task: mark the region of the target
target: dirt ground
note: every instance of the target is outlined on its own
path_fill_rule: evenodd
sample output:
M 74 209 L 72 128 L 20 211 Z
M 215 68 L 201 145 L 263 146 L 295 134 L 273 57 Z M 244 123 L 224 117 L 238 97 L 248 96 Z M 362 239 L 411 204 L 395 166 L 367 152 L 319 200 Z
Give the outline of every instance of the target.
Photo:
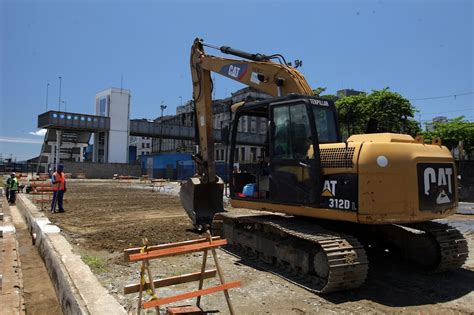
M 472 314 L 474 307 L 474 217 L 467 215 L 456 215 L 445 221 L 461 228 L 468 240 L 471 254 L 464 268 L 444 274 L 427 274 L 406 263 L 393 253 L 369 253 L 370 269 L 366 283 L 358 289 L 319 296 L 299 287 L 280 277 L 278 273 L 259 263 L 222 250 L 217 251 L 227 280 L 241 280 L 244 286 L 231 290 L 231 298 L 238 314 L 301 314 L 332 313 L 451 313 Z M 123 296 L 123 288 L 126 284 L 139 283 L 139 264 L 123 262 L 123 249 L 141 245 L 141 238 L 147 237 L 151 245 L 197 238 L 177 196 L 178 183 L 167 183 L 164 192 L 152 192 L 151 187 L 138 183 L 120 183 L 116 181 L 69 180 L 65 207 L 67 213 L 53 214 L 46 211 L 49 219 L 61 228 L 78 253 L 96 258 L 90 266 L 103 284 L 130 313 L 136 310 L 137 294 Z M 153 261 L 152 266 L 156 278 L 199 271 L 202 257 L 199 253 Z M 223 293 L 203 297 L 201 306 L 206 310 L 216 310 L 224 314 L 228 313 Z M 158 290 L 158 296 L 166 296 L 197 288 L 197 282 Z M 217 282 L 213 281 L 205 282 L 205 286 Z

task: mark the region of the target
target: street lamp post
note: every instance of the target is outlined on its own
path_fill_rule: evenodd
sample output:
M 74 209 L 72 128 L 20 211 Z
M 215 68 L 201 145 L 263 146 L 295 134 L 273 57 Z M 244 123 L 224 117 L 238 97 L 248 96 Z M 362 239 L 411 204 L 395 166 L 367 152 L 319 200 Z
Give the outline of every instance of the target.
M 61 90 L 62 82 L 62 78 L 61 76 L 57 77 L 59 78 L 59 99 L 58 103 L 59 107 L 59 113 L 61 110 Z
M 49 87 L 50 83 L 47 83 L 46 90 L 46 112 L 48 109 L 48 101 L 49 91 Z
M 161 154 L 162 148 L 162 144 L 163 122 L 163 116 L 164 110 L 168 107 L 165 105 L 164 104 L 163 100 L 161 106 L 160 104 L 161 112 L 161 117 L 160 121 L 161 125 L 160 130 L 161 128 L 161 135 L 159 139 L 159 151 Z
M 64 104 L 64 111 L 67 112 L 67 100 L 62 100 L 61 103 Z

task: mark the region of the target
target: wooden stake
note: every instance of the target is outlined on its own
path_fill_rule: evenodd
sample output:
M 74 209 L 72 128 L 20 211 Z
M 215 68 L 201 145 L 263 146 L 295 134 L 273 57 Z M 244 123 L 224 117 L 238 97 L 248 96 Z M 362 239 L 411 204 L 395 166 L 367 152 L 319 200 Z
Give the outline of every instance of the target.
M 201 278 L 199 282 L 199 285 L 198 290 L 201 290 L 203 286 L 204 274 L 207 262 L 208 251 L 206 248 L 203 252 L 203 260 L 201 270 Z M 209 243 L 211 245 L 213 241 L 213 239 L 208 229 L 205 234 L 205 238 Z M 200 307 L 201 297 L 202 296 L 198 296 L 197 299 L 197 306 Z
M 221 284 L 224 284 L 225 282 L 222 270 L 221 270 L 217 256 L 215 249 L 211 249 L 211 250 L 214 260 L 219 277 Z M 230 298 L 229 294 L 227 289 L 224 290 L 224 294 L 229 308 L 230 314 L 233 315 L 235 314 Z
M 142 265 L 140 270 L 140 274 L 139 295 L 138 300 L 137 315 L 140 315 L 142 303 L 143 287 L 142 280 L 144 277 L 144 263 L 142 260 Z
M 152 300 L 155 296 L 156 298 L 156 293 L 153 279 L 153 275 L 152 275 L 148 259 L 143 259 L 144 270 L 145 268 L 146 270 L 148 275 L 149 281 L 149 285 L 151 289 L 152 293 Z M 147 238 L 143 238 L 142 242 L 145 247 L 147 253 L 148 251 L 148 242 Z M 159 306 L 156 306 L 155 308 L 156 312 L 157 315 L 160 315 Z M 141 295 L 142 291 L 141 289 L 139 296 L 140 295 Z M 141 297 L 140 298 L 140 303 L 141 301 Z
M 198 290 L 201 290 L 203 286 L 204 274 L 206 266 L 207 260 L 208 251 L 207 249 L 203 251 L 203 260 L 201 270 L 201 276 L 199 282 Z M 196 305 L 199 307 L 200 307 L 201 297 L 202 296 L 198 296 L 197 299 Z

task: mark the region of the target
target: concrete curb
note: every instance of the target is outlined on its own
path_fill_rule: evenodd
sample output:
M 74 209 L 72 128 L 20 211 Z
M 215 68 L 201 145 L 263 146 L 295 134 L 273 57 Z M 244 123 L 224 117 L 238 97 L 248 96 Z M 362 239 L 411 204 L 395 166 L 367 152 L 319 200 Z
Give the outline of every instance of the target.
M 474 215 L 474 203 L 472 202 L 459 202 L 457 212 L 458 214 L 473 215 Z
M 61 307 L 64 314 L 127 314 L 125 310 L 102 286 L 98 280 L 88 267 L 81 259 L 79 255 L 73 253 L 72 247 L 64 237 L 59 233 L 60 229 L 51 223 L 47 217 L 41 212 L 36 207 L 26 196 L 19 194 L 17 198 L 17 206 L 25 220 L 31 232 L 36 234 L 36 245 L 51 278 Z

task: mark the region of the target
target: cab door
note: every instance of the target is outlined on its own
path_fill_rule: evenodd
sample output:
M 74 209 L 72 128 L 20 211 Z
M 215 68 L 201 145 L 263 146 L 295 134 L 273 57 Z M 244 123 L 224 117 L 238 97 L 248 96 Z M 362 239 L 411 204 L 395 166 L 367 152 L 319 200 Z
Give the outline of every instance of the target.
M 317 135 L 315 131 L 314 120 L 306 102 L 300 100 L 295 103 L 295 101 L 272 105 L 270 110 L 271 132 L 270 157 L 271 161 L 270 166 L 270 201 L 284 203 L 308 205 L 318 205 L 320 196 L 321 170 L 319 160 L 319 150 L 317 150 L 317 154 L 313 154 L 313 148 L 319 148 Z

